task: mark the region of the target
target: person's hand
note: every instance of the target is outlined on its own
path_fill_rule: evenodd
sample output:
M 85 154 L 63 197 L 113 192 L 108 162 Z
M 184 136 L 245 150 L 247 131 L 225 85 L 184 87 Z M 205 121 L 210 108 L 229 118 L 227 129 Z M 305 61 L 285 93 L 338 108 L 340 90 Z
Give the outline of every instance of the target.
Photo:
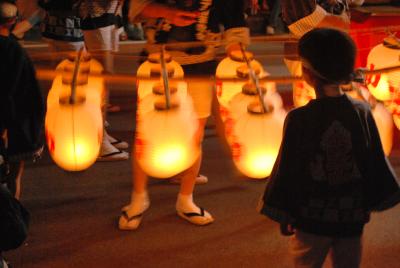
M 167 13 L 166 19 L 172 24 L 181 27 L 187 26 L 192 24 L 196 22 L 197 18 L 199 17 L 199 13 L 198 12 L 194 12 L 184 11 L 177 9 L 170 9 Z

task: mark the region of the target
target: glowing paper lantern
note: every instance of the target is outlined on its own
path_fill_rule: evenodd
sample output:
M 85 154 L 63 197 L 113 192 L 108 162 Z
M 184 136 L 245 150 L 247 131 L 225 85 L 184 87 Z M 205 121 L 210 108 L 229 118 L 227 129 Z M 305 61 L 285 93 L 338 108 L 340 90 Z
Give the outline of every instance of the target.
M 160 60 L 160 53 L 152 53 L 145 62 L 140 65 L 137 71 L 137 77 L 139 78 L 137 81 L 137 85 L 138 99 L 139 101 L 148 95 L 152 93 L 155 85 L 162 83 L 162 81 L 160 78 L 161 67 Z M 168 76 L 174 78 L 184 78 L 184 72 L 182 66 L 177 62 L 171 59 L 171 55 L 165 54 L 165 58 Z M 183 86 L 178 82 L 176 86 L 179 90 L 186 88 Z M 149 78 L 154 77 L 154 79 L 148 80 L 140 79 L 140 77 L 144 77 Z
M 295 107 L 300 107 L 305 105 L 311 100 L 316 98 L 315 90 L 309 85 L 304 81 L 301 81 L 293 83 L 293 102 Z M 302 66 L 301 61 L 291 60 L 287 59 L 283 59 L 291 75 L 296 76 L 302 76 Z
M 393 144 L 393 131 L 394 125 L 393 121 L 396 122 L 395 115 L 392 116 L 388 109 L 387 109 L 383 103 L 377 102 L 367 89 L 364 86 L 360 85 L 353 84 L 353 87 L 357 87 L 358 92 L 357 94 L 356 90 L 346 91 L 346 94 L 350 95 L 353 98 L 363 101 L 368 102 L 368 100 L 371 100 L 372 114 L 377 126 L 384 152 L 386 156 L 389 156 L 391 152 Z
M 367 82 L 368 88 L 373 96 L 377 99 L 382 101 L 386 101 L 392 99 L 393 93 L 397 92 L 400 88 L 400 71 L 397 70 L 386 73 L 371 75 L 367 77 Z M 381 44 L 374 47 L 370 52 L 367 59 L 367 67 L 372 70 L 395 66 L 399 65 L 400 61 L 400 47 L 396 48 L 390 48 L 383 44 Z
M 74 104 L 70 104 L 67 99 L 48 109 L 45 120 L 47 145 L 51 156 L 55 163 L 62 168 L 69 171 L 78 171 L 86 169 L 94 163 L 99 153 L 103 132 L 101 112 L 100 108 L 88 102 L 82 100 Z
M 138 113 L 137 130 L 135 144 L 136 159 L 143 170 L 147 175 L 158 178 L 169 178 L 191 167 L 198 158 L 200 154 L 200 149 L 199 144 L 195 144 L 194 137 L 198 127 L 198 121 L 189 96 L 181 96 L 174 93 L 172 100 L 172 108 L 168 109 L 158 107 L 142 115 Z M 156 106 L 163 102 L 157 102 Z
M 144 114 L 148 112 L 153 110 L 156 102 L 161 101 L 165 99 L 164 86 L 160 83 L 155 83 L 153 87 L 152 94 L 148 94 L 143 98 L 138 98 L 137 101 L 137 114 L 143 115 Z M 170 84 L 170 89 L 171 95 L 176 94 L 177 94 L 182 97 L 187 95 L 187 84 L 184 82 L 179 82 L 175 84 Z
M 218 65 L 216 71 L 216 78 L 235 78 L 239 77 L 243 78 L 248 77 L 249 70 L 246 64 L 241 51 L 239 50 L 235 50 L 229 54 L 229 56 L 222 60 Z M 230 117 L 230 113 L 232 112 L 229 108 L 229 104 L 233 97 L 242 92 L 242 89 L 246 83 L 242 81 L 235 82 L 221 81 L 217 81 L 216 89 L 220 112 L 221 117 L 222 121 L 226 121 Z M 253 59 L 253 55 L 249 52 L 245 52 L 247 57 L 250 61 L 250 64 L 257 75 L 259 79 L 269 75 L 269 73 L 264 70 L 260 62 Z M 267 89 L 268 92 L 276 92 L 276 87 L 275 83 L 268 82 L 264 83 L 261 83 L 261 86 Z
M 231 52 L 228 57 L 224 58 L 218 65 L 216 71 L 216 78 L 227 78 L 248 77 L 248 69 L 242 54 L 240 50 L 236 50 Z M 227 107 L 229 102 L 233 96 L 242 91 L 242 88 L 245 82 L 226 82 L 219 81 L 217 84 L 217 95 L 220 105 Z M 251 65 L 260 79 L 270 74 L 265 72 L 260 62 L 253 59 L 252 53 L 246 51 L 246 55 L 249 59 Z M 261 85 L 264 87 L 267 88 L 275 87 L 275 83 L 266 83 Z
M 62 168 L 69 171 L 78 171 L 86 169 L 95 162 L 99 153 L 103 132 L 103 123 L 101 109 L 104 97 L 104 86 L 101 78 L 95 78 L 90 76 L 90 69 L 92 66 L 92 73 L 100 74 L 103 68 L 93 60 L 87 59 L 81 59 L 79 71 L 73 79 L 72 73 L 74 73 L 75 64 L 67 60 L 62 62 L 58 67 L 63 73 L 56 76 L 47 99 L 47 111 L 45 120 L 46 138 L 50 154 L 55 163 Z M 72 90 L 72 84 L 74 84 L 75 92 L 74 97 L 71 98 Z
M 230 110 L 230 117 L 235 120 L 243 114 L 248 112 L 247 108 L 249 104 L 259 100 L 259 96 L 255 87 L 252 83 L 247 83 L 242 86 L 242 91 L 234 96 L 232 98 L 229 102 L 228 107 L 229 112 Z M 274 86 L 267 88 L 261 87 L 264 93 L 264 99 L 268 99 L 270 103 L 271 101 L 274 107 L 283 108 L 283 102 L 279 94 Z
M 376 123 L 380 137 L 384 152 L 386 156 L 389 156 L 391 152 L 393 143 L 393 120 L 392 116 L 382 103 L 377 103 L 373 109 L 372 108 L 372 113 Z
M 270 175 L 277 156 L 282 138 L 283 124 L 286 113 L 282 107 L 274 107 L 271 111 L 264 113 L 255 113 L 250 111 L 244 114 L 234 123 L 231 144 L 232 154 L 235 166 L 245 175 L 251 178 L 262 179 Z
M 105 87 L 103 78 L 98 76 L 92 76 L 95 75 L 99 75 L 103 72 L 103 68 L 101 64 L 96 60 L 92 58 L 89 58 L 88 61 L 89 66 L 86 72 L 88 72 L 86 78 L 81 78 L 86 80 L 77 85 L 77 96 L 82 98 L 86 98 L 86 102 L 87 101 L 101 107 L 105 104 Z M 70 96 L 71 90 L 71 82 L 74 65 L 74 63 L 66 59 L 61 62 L 55 69 L 60 72 L 55 78 L 53 82 L 50 90 L 47 97 L 47 107 L 51 107 L 53 104 L 58 104 L 60 97 L 66 97 Z M 64 83 L 63 80 L 63 75 L 64 77 Z

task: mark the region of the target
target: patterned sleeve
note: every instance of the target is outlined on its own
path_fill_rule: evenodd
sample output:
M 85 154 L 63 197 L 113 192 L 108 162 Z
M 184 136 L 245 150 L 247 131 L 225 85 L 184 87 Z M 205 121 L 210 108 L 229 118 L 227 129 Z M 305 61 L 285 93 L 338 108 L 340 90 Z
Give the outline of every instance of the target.
M 283 18 L 288 25 L 290 32 L 299 37 L 317 26 L 327 15 L 327 11 L 319 5 L 317 4 L 315 0 L 307 1 L 283 0 L 282 5 Z

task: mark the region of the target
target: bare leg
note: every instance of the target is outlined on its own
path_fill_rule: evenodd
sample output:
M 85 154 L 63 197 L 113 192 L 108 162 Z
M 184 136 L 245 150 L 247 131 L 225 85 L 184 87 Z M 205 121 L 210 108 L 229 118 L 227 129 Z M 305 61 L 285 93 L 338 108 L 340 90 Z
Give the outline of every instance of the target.
M 132 168 L 133 166 L 132 173 L 132 182 L 133 192 L 138 193 L 142 193 L 147 192 L 148 177 L 145 173 L 140 167 L 134 156 L 134 154 L 132 154 Z
M 196 178 L 199 173 L 200 168 L 202 159 L 202 151 L 200 151 L 200 153 L 199 157 L 193 165 L 192 167 L 182 173 L 181 181 L 180 194 L 187 195 L 189 195 L 193 193 Z M 203 139 L 204 133 L 204 129 L 207 122 L 207 118 L 202 118 L 198 120 L 199 122 L 199 127 L 196 134 L 196 138 L 201 147 L 201 144 Z
M 14 196 L 17 199 L 19 199 L 21 194 L 21 178 L 23 173 L 24 167 L 24 161 L 20 161 L 22 162 L 15 163 L 11 163 L 10 166 L 10 173 L 8 176 L 7 182 L 7 186 L 10 191 Z
M 122 209 L 123 211 L 121 216 L 119 220 L 119 229 L 124 230 L 134 230 L 138 228 L 141 222 L 143 212 L 147 210 L 150 205 L 150 203 L 147 191 L 148 177 L 145 173 L 140 167 L 136 159 L 135 154 L 135 150 L 132 153 L 132 186 L 131 199 L 129 204 Z

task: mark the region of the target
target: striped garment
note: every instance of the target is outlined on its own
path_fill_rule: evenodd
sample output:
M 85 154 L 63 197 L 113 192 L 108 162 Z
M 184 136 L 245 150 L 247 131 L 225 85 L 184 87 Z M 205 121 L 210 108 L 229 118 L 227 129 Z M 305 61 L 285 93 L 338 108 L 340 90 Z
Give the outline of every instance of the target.
M 305 33 L 314 28 L 326 17 L 328 13 L 338 15 L 342 13 L 343 17 L 348 15 L 342 11 L 348 10 L 348 5 L 353 1 L 349 0 L 338 0 L 336 5 L 331 5 L 325 0 L 306 0 L 302 1 L 294 0 L 281 0 L 282 8 L 282 13 L 283 19 L 287 24 L 291 32 L 297 36 L 301 36 Z
M 119 22 L 122 12 L 122 0 L 83 0 L 79 6 L 79 14 L 82 19 L 82 29 L 87 30 L 100 28 L 109 26 L 115 24 Z

